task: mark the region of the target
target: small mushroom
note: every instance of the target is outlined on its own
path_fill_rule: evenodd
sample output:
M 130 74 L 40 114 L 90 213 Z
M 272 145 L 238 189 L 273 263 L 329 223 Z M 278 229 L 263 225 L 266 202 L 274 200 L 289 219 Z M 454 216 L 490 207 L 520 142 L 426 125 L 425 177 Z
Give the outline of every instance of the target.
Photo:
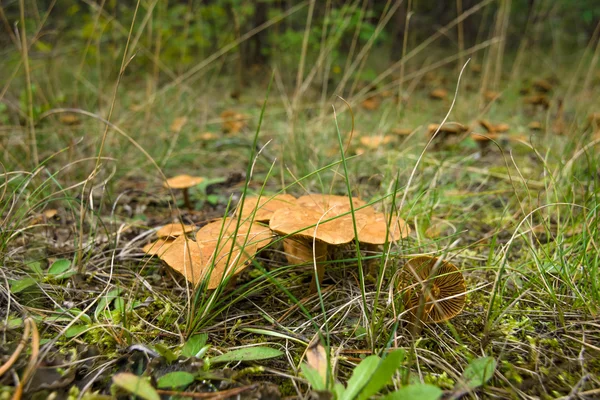
M 538 131 L 543 129 L 543 124 L 538 121 L 533 121 L 528 124 L 528 128 L 531 130 L 535 130 Z
M 362 145 L 370 149 L 375 149 L 392 142 L 393 138 L 391 135 L 386 135 L 384 136 L 362 136 L 359 140 Z
M 540 106 L 544 108 L 544 109 L 548 109 L 550 105 L 550 103 L 548 99 L 545 95 L 539 94 L 535 94 L 537 95 L 532 95 L 524 98 L 524 100 L 523 100 L 525 104 L 529 104 L 535 106 Z
M 481 134 L 473 132 L 469 135 L 478 145 L 481 152 L 485 153 L 489 150 L 489 146 L 492 141 L 500 138 L 501 137 L 498 133 L 490 132 L 485 134 Z
M 448 95 L 448 91 L 444 89 L 434 89 L 429 93 L 429 97 L 436 100 L 444 100 Z
M 372 96 L 362 101 L 361 106 L 365 109 L 371 111 L 375 110 L 379 107 L 380 103 L 380 101 L 376 96 Z
M 167 180 L 164 184 L 165 187 L 173 189 L 180 189 L 183 191 L 184 201 L 185 206 L 190 210 L 194 209 L 193 208 L 189 198 L 189 193 L 188 189 L 199 184 L 204 181 L 204 177 L 196 177 L 184 174 L 178 175 Z
M 545 93 L 550 92 L 553 88 L 553 87 L 552 83 L 545 79 L 539 79 L 535 81 L 534 81 L 532 85 L 538 92 L 542 92 Z
M 339 216 L 349 209 L 334 205 L 322 212 L 322 203 L 315 203 L 320 195 L 312 199 L 302 196 L 298 201 L 306 201 L 309 205 L 297 205 L 277 210 L 272 216 L 269 225 L 272 230 L 279 234 L 288 236 L 296 241 L 296 245 L 302 248 L 293 254 L 295 256 L 299 254 L 305 255 L 310 253 L 311 259 L 314 250 L 314 258 L 317 263 L 317 272 L 310 285 L 310 292 L 315 293 L 317 280 L 321 282 L 324 272 L 324 262 L 327 258 L 328 246 L 349 243 L 354 237 L 354 223 L 351 214 Z M 357 213 L 356 218 L 357 229 L 362 229 L 366 220 L 365 216 Z M 349 198 L 345 197 L 345 201 L 349 204 Z M 313 239 L 315 244 L 312 250 Z M 326 221 L 335 217 L 330 221 Z
M 391 134 L 392 133 L 398 136 L 410 136 L 414 131 L 413 129 L 403 128 L 395 128 L 391 130 Z
M 254 224 L 247 222 L 240 223 L 237 229 L 237 235 L 234 241 L 237 221 L 235 218 L 228 218 L 207 224 L 196 233 L 196 242 L 183 236 L 178 237 L 160 257 L 164 261 L 172 268 L 185 276 L 188 281 L 195 285 L 208 277 L 207 289 L 216 289 L 228 277 L 233 277 L 238 274 L 247 266 L 247 262 L 263 247 L 270 243 L 272 236 L 271 230 L 258 224 Z
M 407 261 L 401 274 L 399 289 L 404 291 L 404 300 L 405 308 L 424 323 L 436 323 L 448 321 L 460 313 L 465 305 L 466 295 L 466 288 L 463 276 L 456 266 L 449 262 L 441 260 L 435 257 L 425 256 L 419 256 Z

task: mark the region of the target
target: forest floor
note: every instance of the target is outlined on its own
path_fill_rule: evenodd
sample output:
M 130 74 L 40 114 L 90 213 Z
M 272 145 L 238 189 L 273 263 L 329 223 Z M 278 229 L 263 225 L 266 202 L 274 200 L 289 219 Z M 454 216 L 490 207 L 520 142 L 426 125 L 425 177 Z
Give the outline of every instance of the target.
M 3 397 L 14 391 L 20 377 L 28 376 L 24 392 L 32 398 L 48 398 L 53 393 L 90 399 L 109 394 L 113 376 L 120 372 L 145 373 L 161 391 L 210 392 L 225 391 L 221 398 L 238 395 L 244 398 L 306 396 L 310 388 L 301 368 L 311 344 L 320 343 L 328 349 L 329 380 L 347 383 L 357 365 L 367 356 L 401 348 L 407 352 L 400 370 L 382 394 L 414 382 L 434 384 L 449 398 L 567 398 L 600 396 L 600 223 L 600 75 L 586 69 L 578 70 L 540 55 L 539 62 L 506 72 L 495 84 L 485 66 L 471 60 L 460 79 L 458 66 L 405 72 L 412 79 L 404 85 L 368 87 L 359 82 L 346 103 L 332 95 L 336 81 L 299 93 L 276 73 L 269 91 L 270 70 L 254 71 L 247 86 L 238 91 L 215 71 L 200 80 L 157 86 L 150 76 L 127 71 L 115 96 L 107 83 L 102 91 L 92 85 L 37 113 L 34 129 L 25 129 L 26 115 L 1 114 L 2 168 L 0 250 L 3 260 L 1 270 L 2 364 L 18 350 L 21 337 L 33 337 L 0 382 Z M 288 193 L 297 196 L 313 193 L 348 195 L 348 190 L 383 212 L 397 211 L 412 229 L 409 237 L 358 257 L 354 243 L 338 247 L 330 256 L 319 294 L 306 294 L 313 271 L 313 264 L 289 265 L 279 239 L 261 251 L 233 285 L 215 291 L 196 290 L 158 258 L 146 255 L 141 249 L 155 239 L 156 228 L 177 221 L 199 227 L 234 210 L 243 195 Z M 417 254 L 443 257 L 458 267 L 466 280 L 467 296 L 463 312 L 449 322 L 417 326 L 403 312 L 403 292 L 397 286 L 398 271 Z M 186 209 L 181 193 L 165 190 L 163 178 L 185 173 L 206 178 L 189 191 L 193 209 Z M 494 374 L 476 385 L 467 385 L 469 365 L 484 356 L 495 360 Z M 381 259 L 376 274 L 359 271 L 359 257 Z M 192 373 L 193 383 L 180 374 L 176 385 L 159 378 L 174 370 Z M 60 89 L 40 85 L 34 95 L 61 98 Z M 32 169 L 27 162 L 35 157 L 31 136 L 36 136 L 39 166 Z M 434 133 L 443 120 L 459 133 Z M 108 128 L 103 121 L 114 105 Z M 236 350 L 255 348 L 245 355 Z

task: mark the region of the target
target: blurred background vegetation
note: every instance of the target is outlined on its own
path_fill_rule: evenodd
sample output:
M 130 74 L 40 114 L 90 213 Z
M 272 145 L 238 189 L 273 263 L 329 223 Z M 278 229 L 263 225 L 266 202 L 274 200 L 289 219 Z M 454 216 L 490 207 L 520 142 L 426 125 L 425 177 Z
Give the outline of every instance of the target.
M 510 22 L 504 36 L 507 49 L 515 50 L 522 45 L 539 48 L 558 47 L 562 49 L 583 48 L 593 35 L 600 16 L 600 2 L 593 0 L 500 0 L 496 1 L 466 0 L 447 1 L 427 0 L 404 1 L 380 0 L 328 1 L 242 0 L 182 1 L 145 0 L 140 2 L 109 0 L 23 0 L 25 29 L 31 41 L 30 58 L 48 60 L 71 57 L 78 76 L 87 68 L 103 75 L 97 78 L 108 79 L 118 72 L 112 62 L 119 60 L 126 45 L 130 22 L 138 12 L 131 48 L 135 48 L 136 61 L 129 66 L 128 76 L 133 79 L 142 71 L 155 72 L 161 80 L 173 79 L 203 60 L 225 48 L 230 48 L 228 55 L 218 66 L 220 75 L 228 74 L 236 78 L 241 86 L 264 66 L 278 67 L 285 77 L 293 79 L 302 54 L 301 50 L 309 12 L 311 17 L 306 56 L 307 65 L 318 62 L 328 66 L 326 79 L 333 79 L 343 71 L 365 44 L 372 41 L 371 59 L 358 71 L 366 81 L 375 76 L 377 66 L 382 67 L 401 58 L 407 21 L 411 24 L 405 48 L 413 49 L 432 35 L 442 32 L 436 47 L 452 52 L 472 46 L 493 35 L 500 9 L 507 8 Z M 16 0 L 0 2 L 2 33 L 0 40 L 2 58 L 18 63 L 22 57 L 14 49 L 20 47 L 20 2 Z M 460 15 L 464 15 L 460 29 L 443 29 Z M 5 61 L 1 80 L 5 85 L 12 66 Z M 322 51 L 324 46 L 329 50 L 324 60 Z

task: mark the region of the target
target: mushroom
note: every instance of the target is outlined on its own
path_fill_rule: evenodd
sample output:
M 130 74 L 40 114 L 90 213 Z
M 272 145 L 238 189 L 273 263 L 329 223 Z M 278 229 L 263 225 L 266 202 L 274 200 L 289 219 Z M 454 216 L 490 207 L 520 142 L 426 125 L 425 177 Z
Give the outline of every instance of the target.
M 245 198 L 241 217 L 245 220 L 267 223 L 269 222 L 273 213 L 279 209 L 288 207 L 296 203 L 296 199 L 294 196 L 287 194 L 280 194 L 271 197 L 267 196 L 249 196 Z
M 174 241 L 176 239 L 170 238 L 166 238 L 164 239 L 159 239 L 153 242 L 146 244 L 142 249 L 145 254 L 152 256 L 156 255 L 159 257 L 166 251 L 167 251 L 170 246 Z
M 208 277 L 207 289 L 216 289 L 228 277 L 233 277 L 238 274 L 247 266 L 247 262 L 263 247 L 270 243 L 272 236 L 271 230 L 263 226 L 246 222 L 239 223 L 235 240 L 233 236 L 236 232 L 237 220 L 233 218 L 227 218 L 207 224 L 196 233 L 196 242 L 180 235 L 160 258 L 172 268 L 185 276 L 187 280 L 196 285 Z
M 347 196 L 320 194 L 310 194 L 302 196 L 297 199 L 297 204 L 299 205 L 311 207 L 316 207 L 321 211 L 325 212 L 332 208 L 345 207 L 349 208 L 350 204 L 350 198 Z M 366 202 L 356 197 L 352 197 L 352 203 L 355 208 L 366 206 Z M 360 210 L 362 213 L 367 212 L 367 209 L 373 212 L 375 211 L 370 207 L 365 207 Z
M 204 181 L 204 177 L 196 177 L 184 174 L 181 174 L 166 180 L 164 184 L 165 187 L 173 189 L 182 189 L 184 198 L 184 203 L 186 207 L 190 210 L 193 208 L 190 201 L 188 189 L 199 184 Z
M 160 229 L 158 229 L 156 233 L 159 238 L 175 238 L 187 233 L 191 232 L 195 229 L 195 225 L 186 225 L 179 223 L 173 223 L 162 226 Z
M 444 123 L 443 125 L 435 124 L 428 124 L 428 136 L 431 137 L 437 132 L 438 132 L 435 138 L 435 148 L 445 144 L 449 141 L 451 137 L 459 136 L 469 131 L 469 126 L 464 125 L 456 122 L 451 122 L 449 123 Z M 462 135 L 461 137 L 458 139 L 462 139 Z
M 388 223 L 389 219 L 382 213 L 377 213 L 369 215 L 364 226 L 358 232 L 358 239 L 360 243 L 364 245 L 364 249 L 369 252 L 376 252 L 379 245 L 383 245 L 387 242 L 396 241 L 402 238 L 406 238 L 410 233 L 410 228 L 404 220 L 398 217 L 392 217 L 392 226 L 388 227 Z M 368 263 L 369 271 L 373 273 L 377 264 L 377 258 Z
M 145 253 L 151 256 L 155 255 L 159 256 L 166 251 L 176 238 L 187 233 L 192 232 L 196 227 L 192 225 L 183 225 L 180 223 L 174 223 L 165 225 L 158 229 L 156 233 L 159 239 L 144 246 L 142 249 Z
M 317 196 L 310 198 L 303 196 L 297 200 L 298 203 L 303 202 L 309 203 L 305 205 L 300 204 L 278 210 L 272 215 L 269 225 L 273 231 L 296 241 L 297 252 L 290 250 L 292 245 L 288 244 L 288 250 L 292 251 L 292 256 L 306 257 L 307 253 L 314 256 L 317 271 L 311 283 L 309 291 L 313 294 L 316 290 L 317 280 L 321 282 L 324 272 L 324 262 L 327 256 L 328 246 L 349 243 L 354 237 L 353 219 L 351 214 L 339 216 L 350 209 L 333 205 L 330 209 L 323 210 L 321 204 L 313 202 L 319 200 Z M 363 228 L 367 218 L 362 214 L 355 213 L 356 223 L 359 230 Z M 320 199 L 333 199 L 337 201 L 336 197 L 342 197 L 348 205 L 349 198 L 340 196 L 330 197 L 324 196 Z M 314 240 L 314 248 L 310 251 Z M 327 221 L 334 217 L 338 218 Z
M 404 300 L 405 308 L 424 323 L 435 323 L 447 321 L 459 314 L 465 306 L 466 288 L 463 276 L 456 266 L 449 262 L 431 256 L 418 256 L 408 261 L 402 270 L 399 288 L 404 291 Z
M 429 96 L 431 99 L 440 100 L 445 100 L 448 95 L 448 91 L 444 89 L 438 88 L 440 89 L 436 89 L 432 90 L 429 94 Z
M 390 135 L 383 136 L 376 136 L 372 137 L 368 136 L 362 136 L 359 140 L 362 145 L 370 149 L 375 149 L 387 144 L 391 143 L 393 141 L 393 137 Z

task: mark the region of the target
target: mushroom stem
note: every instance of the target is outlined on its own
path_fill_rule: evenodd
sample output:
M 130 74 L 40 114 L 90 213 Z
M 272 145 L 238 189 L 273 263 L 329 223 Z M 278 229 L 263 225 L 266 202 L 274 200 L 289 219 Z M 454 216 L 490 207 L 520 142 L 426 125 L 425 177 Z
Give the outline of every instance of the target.
M 189 197 L 189 193 L 188 188 L 184 188 L 183 190 L 184 202 L 185 207 L 189 210 L 193 210 L 193 208 Z
M 309 294 L 317 293 L 317 279 L 319 283 L 321 283 L 324 275 L 324 261 L 326 261 L 327 253 L 327 244 L 320 241 L 315 241 L 314 256 L 313 255 L 312 239 L 308 239 L 300 240 L 287 238 L 283 240 L 283 249 L 286 254 L 286 258 L 290 265 L 309 262 L 314 263 L 316 260 L 316 274 L 313 275 L 309 289 Z
M 367 268 L 367 273 L 373 277 L 376 277 L 378 272 L 378 266 L 380 262 L 380 258 L 374 258 L 368 260 L 366 264 Z M 374 244 L 366 243 L 361 244 L 361 249 L 365 251 L 367 256 L 371 256 L 378 251 L 378 245 Z
M 315 274 L 313 276 L 309 289 L 309 294 L 317 293 L 317 281 L 320 287 L 324 276 L 325 268 L 324 262 L 326 261 L 327 255 L 327 248 L 328 246 L 326 242 L 315 241 L 314 250 L 314 256 L 313 260 L 316 266 Z

